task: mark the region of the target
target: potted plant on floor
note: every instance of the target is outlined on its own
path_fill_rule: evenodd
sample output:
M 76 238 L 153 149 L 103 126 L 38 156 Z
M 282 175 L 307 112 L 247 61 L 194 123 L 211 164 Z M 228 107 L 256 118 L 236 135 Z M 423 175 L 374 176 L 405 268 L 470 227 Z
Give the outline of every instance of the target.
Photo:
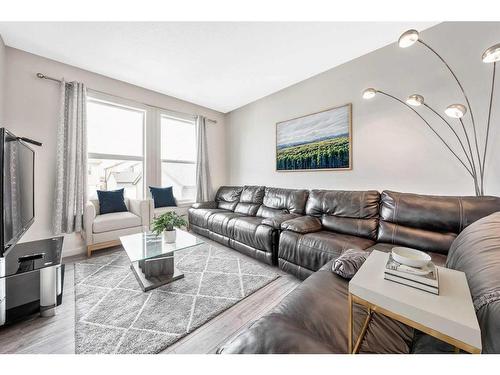
M 180 228 L 187 225 L 186 220 L 174 212 L 168 212 L 161 215 L 157 218 L 153 220 L 152 231 L 158 236 L 162 233 L 163 238 L 166 243 L 171 243 L 175 242 L 176 238 L 176 233 L 175 228 Z

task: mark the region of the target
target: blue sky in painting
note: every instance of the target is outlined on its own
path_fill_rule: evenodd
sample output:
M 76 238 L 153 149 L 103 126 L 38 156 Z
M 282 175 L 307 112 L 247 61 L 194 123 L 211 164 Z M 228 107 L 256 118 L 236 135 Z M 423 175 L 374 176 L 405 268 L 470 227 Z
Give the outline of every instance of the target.
M 309 143 L 319 139 L 330 138 L 349 133 L 349 106 L 344 106 L 339 108 L 335 108 L 327 111 L 297 119 L 282 122 L 277 125 L 277 143 L 278 147 L 290 144 Z

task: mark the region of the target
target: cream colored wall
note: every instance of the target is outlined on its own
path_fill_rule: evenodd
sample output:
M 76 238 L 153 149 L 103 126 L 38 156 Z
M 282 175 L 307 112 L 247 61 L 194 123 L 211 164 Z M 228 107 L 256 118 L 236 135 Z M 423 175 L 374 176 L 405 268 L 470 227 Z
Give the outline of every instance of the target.
M 217 124 L 208 124 L 208 135 L 209 155 L 212 183 L 216 187 L 226 182 L 225 156 L 225 130 L 224 117 L 221 113 L 187 102 L 113 79 L 12 48 L 6 47 L 6 80 L 5 90 L 9 93 L 5 102 L 5 126 L 16 134 L 42 141 L 44 146 L 36 149 L 36 217 L 35 222 L 23 238 L 23 242 L 51 236 L 52 204 L 54 198 L 56 127 L 58 119 L 59 89 L 57 83 L 36 78 L 35 74 L 40 71 L 49 76 L 85 82 L 88 87 L 114 95 L 171 110 L 193 114 L 200 114 L 217 121 Z M 73 255 L 83 251 L 83 243 L 78 235 L 66 235 L 63 256 Z
M 464 101 L 456 84 L 434 55 L 418 45 L 402 50 L 394 43 L 245 106 L 226 115 L 229 183 L 234 184 L 252 184 L 296 188 L 316 188 L 358 190 L 365 189 L 385 189 L 432 194 L 474 194 L 472 181 L 460 165 L 442 146 L 439 141 L 411 111 L 381 96 L 367 102 L 361 99 L 361 91 L 367 87 L 380 88 L 403 98 L 414 93 L 421 93 L 431 105 L 442 111 L 449 104 Z M 316 112 L 347 103 L 353 103 L 353 171 L 275 172 L 275 126 L 277 122 Z M 468 22 L 440 24 L 421 33 L 424 40 L 439 51 L 463 79 L 463 83 L 470 97 L 478 124 L 482 130 L 486 122 L 492 66 L 481 62 L 481 55 L 486 48 L 500 41 L 500 23 L 482 23 Z M 500 155 L 498 148 L 500 141 L 500 78 L 497 78 L 497 90 L 486 173 L 486 193 L 500 196 Z M 447 132 L 443 125 L 424 110 L 420 111 L 441 130 Z M 479 130 L 481 138 L 485 135 Z M 460 126 L 455 120 L 454 126 Z

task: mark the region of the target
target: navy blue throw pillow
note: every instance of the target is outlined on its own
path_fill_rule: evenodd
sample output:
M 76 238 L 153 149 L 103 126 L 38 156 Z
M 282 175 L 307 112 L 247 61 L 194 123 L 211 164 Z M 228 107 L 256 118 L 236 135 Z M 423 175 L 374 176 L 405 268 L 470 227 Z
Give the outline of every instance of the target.
M 162 207 L 177 206 L 175 199 L 173 195 L 172 187 L 161 188 L 155 187 L 150 186 L 149 188 L 153 198 L 154 202 L 154 208 Z
M 125 204 L 124 197 L 124 188 L 118 190 L 112 191 L 103 191 L 97 190 L 98 197 L 100 209 L 100 214 L 104 214 L 118 212 L 124 212 L 128 211 L 128 210 Z

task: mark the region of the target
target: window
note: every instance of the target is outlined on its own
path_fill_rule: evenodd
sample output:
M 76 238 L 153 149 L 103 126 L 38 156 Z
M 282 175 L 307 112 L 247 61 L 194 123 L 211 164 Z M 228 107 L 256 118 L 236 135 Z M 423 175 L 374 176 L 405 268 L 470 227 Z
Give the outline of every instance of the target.
M 173 186 L 174 195 L 177 200 L 186 201 L 194 201 L 196 192 L 196 142 L 195 125 L 194 120 L 182 119 L 170 116 L 162 115 L 161 118 L 161 182 L 162 186 Z
M 92 97 L 88 99 L 87 106 L 88 174 L 88 195 L 91 199 L 97 197 L 96 190 L 114 190 L 124 188 L 126 198 L 142 198 L 144 190 L 144 180 L 143 176 L 144 164 L 144 127 L 146 114 L 144 110 L 123 105 L 117 103 L 100 100 Z
M 91 200 L 97 198 L 96 190 L 112 190 L 124 188 L 126 197 L 140 199 L 150 197 L 148 186 L 172 186 L 175 198 L 179 201 L 194 201 L 196 193 L 196 136 L 194 116 L 180 114 L 116 97 L 91 91 L 87 100 L 88 176 L 88 195 Z

